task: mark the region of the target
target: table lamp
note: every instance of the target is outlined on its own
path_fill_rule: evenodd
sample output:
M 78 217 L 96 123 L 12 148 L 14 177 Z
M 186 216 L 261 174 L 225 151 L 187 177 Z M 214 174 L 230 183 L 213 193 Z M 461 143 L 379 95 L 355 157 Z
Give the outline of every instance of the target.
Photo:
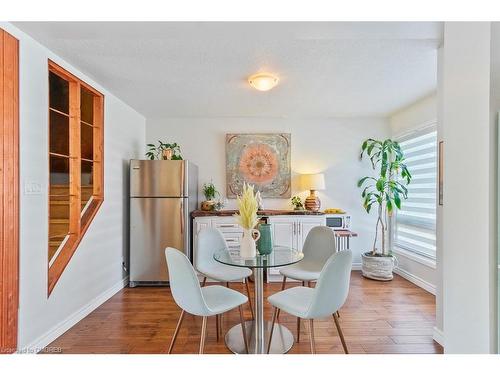
M 319 211 L 321 204 L 320 199 L 315 195 L 316 190 L 325 190 L 325 181 L 324 174 L 320 173 L 318 174 L 308 174 L 302 175 L 302 183 L 305 188 L 310 190 L 310 196 L 306 198 L 305 202 L 305 206 L 306 210 L 315 211 Z

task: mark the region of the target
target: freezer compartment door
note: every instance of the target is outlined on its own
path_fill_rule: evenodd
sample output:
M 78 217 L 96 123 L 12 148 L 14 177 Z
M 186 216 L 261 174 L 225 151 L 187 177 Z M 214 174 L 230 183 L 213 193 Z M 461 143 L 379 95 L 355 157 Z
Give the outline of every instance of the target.
M 130 197 L 180 197 L 187 196 L 187 180 L 186 175 L 187 163 L 183 160 L 130 160 Z
M 189 257 L 188 234 L 189 224 L 187 217 L 186 199 L 180 198 L 131 198 L 130 203 L 130 282 L 149 282 L 168 281 L 168 274 L 165 256 L 165 247 L 173 247 L 183 252 Z

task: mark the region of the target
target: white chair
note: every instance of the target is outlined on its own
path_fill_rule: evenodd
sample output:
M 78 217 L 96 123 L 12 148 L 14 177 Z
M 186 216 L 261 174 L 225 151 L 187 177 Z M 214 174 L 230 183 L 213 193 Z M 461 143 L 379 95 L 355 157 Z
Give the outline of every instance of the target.
M 214 260 L 213 255 L 218 250 L 227 249 L 227 244 L 222 234 L 218 229 L 212 228 L 203 228 L 198 234 L 197 243 L 197 247 L 194 258 L 194 265 L 197 271 L 204 276 L 202 286 L 205 285 L 207 278 L 221 282 L 225 282 L 227 287 L 229 287 L 229 282 L 244 280 L 245 282 L 249 306 L 254 320 L 254 314 L 251 302 L 251 298 L 248 278 L 252 273 L 251 269 L 247 268 L 230 266 L 222 264 Z M 219 325 L 218 319 L 216 324 Z
M 182 309 L 168 352 L 170 354 L 173 348 L 185 314 L 186 312 L 196 316 L 203 316 L 199 353 L 203 353 L 206 334 L 207 317 L 224 313 L 233 309 L 239 307 L 240 318 L 245 345 L 248 354 L 248 346 L 245 326 L 243 316 L 242 305 L 247 302 L 247 297 L 241 293 L 219 285 L 208 286 L 201 288 L 197 276 L 189 260 L 183 253 L 176 249 L 168 247 L 165 252 L 169 274 L 170 288 L 174 299 L 177 305 Z
M 335 237 L 334 233 L 329 227 L 323 226 L 318 226 L 311 229 L 307 236 L 302 249 L 304 257 L 300 262 L 280 269 L 280 273 L 283 275 L 282 290 L 285 290 L 286 279 L 289 278 L 301 281 L 304 287 L 306 281 L 310 286 L 310 282 L 317 280 L 326 261 L 336 252 Z
M 348 295 L 351 269 L 352 263 L 352 254 L 350 250 L 346 250 L 335 254 L 328 259 L 321 272 L 315 288 L 304 287 L 304 286 L 291 288 L 277 293 L 269 297 L 268 300 L 274 307 L 271 330 L 267 349 L 268 353 L 278 311 L 282 310 L 297 317 L 297 338 L 299 337 L 300 327 L 300 319 L 308 319 L 311 348 L 312 355 L 315 353 L 315 345 L 313 319 L 323 318 L 332 315 L 345 353 L 348 354 L 348 349 L 337 317 L 335 313 L 340 309 L 345 302 Z

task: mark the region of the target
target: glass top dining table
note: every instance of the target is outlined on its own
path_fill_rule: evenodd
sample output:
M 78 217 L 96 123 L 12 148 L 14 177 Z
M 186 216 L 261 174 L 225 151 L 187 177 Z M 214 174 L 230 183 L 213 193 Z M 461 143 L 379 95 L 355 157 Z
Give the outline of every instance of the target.
M 303 259 L 303 253 L 289 247 L 283 246 L 274 246 L 272 252 L 267 255 L 258 255 L 253 258 L 244 258 L 240 256 L 238 248 L 227 248 L 216 250 L 213 257 L 218 262 L 230 266 L 252 268 L 254 272 L 255 290 L 255 320 L 245 322 L 248 339 L 249 353 L 261 354 L 265 353 L 266 343 L 265 341 L 269 334 L 272 322 L 264 321 L 264 307 L 263 274 L 268 268 L 288 266 L 297 263 Z M 284 353 L 288 352 L 293 345 L 294 339 L 292 333 L 284 326 L 279 324 L 275 324 L 274 331 L 270 348 L 269 353 L 273 354 Z M 242 354 L 246 353 L 246 349 L 242 334 L 242 328 L 240 323 L 230 329 L 227 333 L 225 337 L 226 346 L 234 353 Z
M 258 255 L 252 258 L 244 258 L 239 255 L 239 250 L 222 249 L 214 253 L 214 259 L 220 263 L 232 266 L 250 268 L 266 268 L 281 267 L 293 264 L 299 262 L 303 257 L 303 253 L 289 247 L 283 246 L 274 246 L 271 254 L 265 255 Z

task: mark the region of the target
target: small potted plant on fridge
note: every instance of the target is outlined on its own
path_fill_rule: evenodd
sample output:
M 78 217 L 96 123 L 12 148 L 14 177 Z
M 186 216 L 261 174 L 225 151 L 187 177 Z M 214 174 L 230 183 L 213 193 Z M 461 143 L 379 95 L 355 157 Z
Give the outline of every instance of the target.
M 361 195 L 364 208 L 368 214 L 374 207 L 377 211 L 377 218 L 373 246 L 371 250 L 362 254 L 362 273 L 365 277 L 377 280 L 392 280 L 395 259 L 392 253 L 391 246 L 387 246 L 387 230 L 392 216 L 396 210 L 401 209 L 402 201 L 406 199 L 408 195 L 407 185 L 409 185 L 412 177 L 405 163 L 404 155 L 399 144 L 391 139 L 382 140 L 368 139 L 363 142 L 360 157 L 361 161 L 364 157 L 369 158 L 372 168 L 376 173 L 372 176 L 365 176 L 359 180 L 358 187 L 363 189 Z
M 159 140 L 157 146 L 153 144 L 146 144 L 149 148 L 146 155 L 151 161 L 156 159 L 161 160 L 182 160 L 181 152 L 180 147 L 177 143 L 165 143 Z

